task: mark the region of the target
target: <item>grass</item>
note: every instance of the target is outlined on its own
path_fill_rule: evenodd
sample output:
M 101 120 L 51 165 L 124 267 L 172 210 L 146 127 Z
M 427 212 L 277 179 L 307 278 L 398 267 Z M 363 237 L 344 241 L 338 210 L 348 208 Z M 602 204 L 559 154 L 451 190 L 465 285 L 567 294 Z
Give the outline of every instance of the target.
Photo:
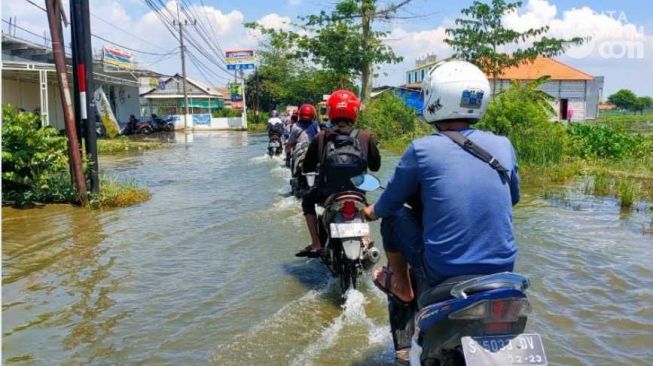
M 247 128 L 247 130 L 248 132 L 259 133 L 267 132 L 267 124 L 265 123 L 261 123 L 257 124 L 253 123 L 248 123 Z
M 122 181 L 115 178 L 109 178 L 103 175 L 100 182 L 100 193 L 91 195 L 89 206 L 93 209 L 109 208 L 126 207 L 145 202 L 150 199 L 151 195 L 148 189 L 140 186 L 134 180 Z
M 148 150 L 161 148 L 168 145 L 160 141 L 140 140 L 134 139 L 124 136 L 114 139 L 98 139 L 98 154 L 112 155 L 131 152 L 135 152 Z

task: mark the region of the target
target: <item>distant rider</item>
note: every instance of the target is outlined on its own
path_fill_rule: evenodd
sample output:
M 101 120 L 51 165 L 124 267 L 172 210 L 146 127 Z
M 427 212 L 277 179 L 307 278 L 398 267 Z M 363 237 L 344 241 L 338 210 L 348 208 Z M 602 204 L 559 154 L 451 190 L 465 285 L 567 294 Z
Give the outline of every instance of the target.
M 491 88 L 485 74 L 473 64 L 461 61 L 449 61 L 435 65 L 423 82 L 424 102 L 424 118 L 438 129 L 438 133 L 413 141 L 401 158 L 391 179 L 376 204 L 363 209 L 365 216 L 370 219 L 382 218 L 381 231 L 389 266 L 377 269 L 373 275 L 375 285 L 397 301 L 404 303 L 413 302 L 415 295 L 410 281 L 407 263 L 412 269 L 412 273 L 427 284 L 433 286 L 450 277 L 465 275 L 481 275 L 513 270 L 517 250 L 512 223 L 512 208 L 520 199 L 517 159 L 512 144 L 507 138 L 471 128 L 482 116 L 487 107 Z M 486 151 L 493 159 L 482 160 L 474 155 L 465 139 Z M 453 140 L 462 136 L 465 149 Z M 413 207 L 413 212 L 405 207 L 406 202 Z M 411 197 L 418 197 L 417 201 L 411 201 Z
M 284 125 L 283 121 L 279 118 L 279 114 L 277 110 L 273 110 L 271 113 L 271 117 L 267 123 L 268 134 L 269 138 L 271 138 L 276 135 L 280 139 L 283 134 L 284 130 Z
M 309 144 L 317 135 L 320 131 L 319 124 L 314 120 L 316 115 L 315 108 L 309 104 L 303 104 L 297 111 L 297 116 L 298 120 L 293 124 L 291 126 L 285 149 L 288 161 L 294 148 L 302 144 Z
M 304 173 L 315 172 L 320 167 L 317 189 L 313 189 L 303 197 L 302 207 L 306 222 L 311 238 L 311 244 L 297 253 L 296 256 L 303 257 L 319 257 L 323 249 L 318 234 L 318 222 L 315 205 L 322 204 L 328 196 L 339 191 L 354 190 L 355 188 L 349 181 L 348 172 L 339 172 L 326 166 L 326 146 L 332 146 L 335 141 L 344 141 L 350 138 L 355 139 L 361 150 L 362 158 L 366 165 L 361 173 L 367 170 L 378 171 L 381 163 L 381 158 L 376 142 L 370 134 L 365 131 L 353 128 L 361 105 L 359 99 L 349 90 L 336 90 L 327 100 L 328 116 L 333 125 L 331 129 L 319 133 L 309 146 L 303 164 Z M 340 179 L 325 179 L 325 177 L 335 177 L 340 175 Z

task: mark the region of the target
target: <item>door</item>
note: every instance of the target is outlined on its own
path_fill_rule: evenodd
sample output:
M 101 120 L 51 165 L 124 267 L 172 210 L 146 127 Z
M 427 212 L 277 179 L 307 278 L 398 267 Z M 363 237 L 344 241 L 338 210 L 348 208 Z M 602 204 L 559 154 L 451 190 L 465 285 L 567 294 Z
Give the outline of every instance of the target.
M 560 110 L 559 117 L 560 115 L 560 120 L 564 120 L 563 121 L 568 119 L 568 99 L 560 99 Z

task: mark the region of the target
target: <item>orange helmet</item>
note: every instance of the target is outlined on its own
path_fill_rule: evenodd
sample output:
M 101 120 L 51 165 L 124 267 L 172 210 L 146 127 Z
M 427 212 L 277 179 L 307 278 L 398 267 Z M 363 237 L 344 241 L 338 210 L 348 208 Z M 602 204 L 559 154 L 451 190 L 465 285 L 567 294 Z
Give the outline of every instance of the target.
M 310 104 L 303 104 L 299 109 L 298 116 L 300 120 L 302 120 L 313 121 L 315 117 L 316 113 L 315 108 Z
M 361 104 L 359 100 L 354 93 L 348 90 L 341 89 L 333 92 L 326 102 L 327 106 L 329 119 L 332 121 L 337 120 L 348 120 L 353 123 L 356 121 Z

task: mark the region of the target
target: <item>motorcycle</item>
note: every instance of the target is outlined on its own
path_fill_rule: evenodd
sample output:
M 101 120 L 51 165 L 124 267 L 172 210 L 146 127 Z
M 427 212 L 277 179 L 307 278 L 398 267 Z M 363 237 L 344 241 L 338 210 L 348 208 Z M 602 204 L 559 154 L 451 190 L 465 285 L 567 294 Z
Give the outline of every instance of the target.
M 531 307 L 525 292 L 529 285 L 528 279 L 516 273 L 506 272 L 488 275 L 469 275 L 450 278 L 433 287 L 412 278 L 417 300 L 408 307 L 389 298 L 390 325 L 398 361 L 408 362 L 413 366 L 419 365 L 432 366 L 530 365 L 547 366 L 547 360 L 541 338 L 537 333 L 524 333 Z M 365 175 L 351 180 L 357 188 L 368 192 L 380 188 L 380 183 L 376 177 Z
M 290 156 L 289 167 L 291 171 L 292 177 L 290 180 L 291 192 L 296 198 L 300 198 L 310 190 L 307 181 L 306 175 L 301 173 L 301 166 L 304 160 L 309 144 L 307 143 L 303 143 L 294 148 Z
M 152 118 L 150 122 L 149 122 L 152 127 L 154 132 L 164 131 L 169 132 L 174 131 L 175 127 L 173 119 L 170 117 L 163 119 L 154 114 L 151 115 Z
M 283 146 L 280 138 L 278 135 L 274 134 L 275 135 L 271 135 L 268 144 L 268 155 L 271 157 L 281 155 L 283 148 Z
M 134 118 L 134 120 L 129 122 L 126 126 L 121 132 L 122 135 L 145 134 L 148 135 L 155 131 L 151 124 L 147 121 L 140 121 Z
M 370 230 L 369 224 L 362 214 L 362 209 L 368 205 L 364 193 L 357 191 L 346 191 L 333 194 L 327 198 L 322 208 L 318 214 L 318 232 L 324 249 L 320 260 L 330 271 L 333 277 L 338 277 L 343 295 L 351 287 L 356 288 L 358 280 L 364 270 L 369 270 L 379 261 L 381 253 L 369 240 Z M 315 178 L 314 173 L 308 173 L 307 180 L 309 187 L 313 185 Z

